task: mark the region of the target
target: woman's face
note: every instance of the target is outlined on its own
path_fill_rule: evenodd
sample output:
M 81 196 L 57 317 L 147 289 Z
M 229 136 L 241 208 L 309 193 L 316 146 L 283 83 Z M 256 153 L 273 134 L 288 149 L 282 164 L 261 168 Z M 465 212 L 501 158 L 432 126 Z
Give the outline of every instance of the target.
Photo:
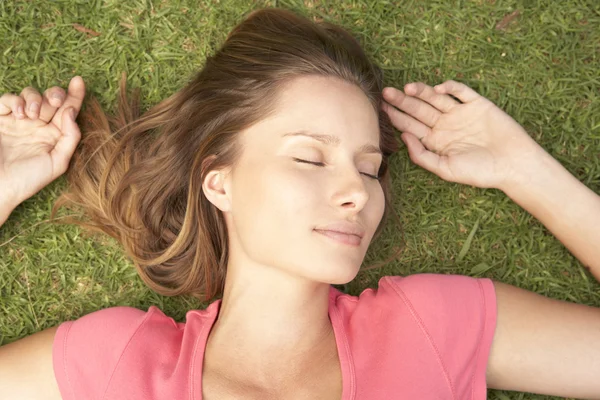
M 231 210 L 225 213 L 232 245 L 233 259 L 245 259 L 261 265 L 275 267 L 311 280 L 333 284 L 344 284 L 354 279 L 361 265 L 372 238 L 384 212 L 384 196 L 380 181 L 366 175 L 377 176 L 382 160 L 379 150 L 379 127 L 377 114 L 364 93 L 356 86 L 334 78 L 310 76 L 293 79 L 283 90 L 275 114 L 242 132 L 240 138 L 244 152 L 236 167 L 227 179 Z M 341 241 L 316 231 L 337 223 L 345 223 L 362 231 L 363 236 L 359 243 L 343 243 L 344 240 L 356 241 L 357 237 L 338 235 Z M 332 137 L 326 143 L 307 136 L 296 134 L 301 132 Z M 315 165 L 297 161 L 297 159 L 322 164 Z M 334 226 L 328 228 L 345 230 L 345 226 Z

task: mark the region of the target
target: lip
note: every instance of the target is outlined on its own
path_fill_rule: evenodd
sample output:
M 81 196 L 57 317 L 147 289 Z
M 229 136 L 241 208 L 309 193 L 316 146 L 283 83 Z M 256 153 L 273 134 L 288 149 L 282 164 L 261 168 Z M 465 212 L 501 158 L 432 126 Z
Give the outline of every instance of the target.
M 355 247 L 359 246 L 361 242 L 361 237 L 353 234 L 349 234 L 340 232 L 328 230 L 320 230 L 316 229 L 314 231 L 338 242 Z
M 358 224 L 345 221 L 340 221 L 326 225 L 316 227 L 315 230 L 326 231 L 330 231 L 342 233 L 350 235 L 354 235 L 363 238 L 365 233 L 363 228 Z
M 342 243 L 354 246 L 358 246 L 363 238 L 365 233 L 361 226 L 355 223 L 351 223 L 346 221 L 340 221 L 328 225 L 317 227 L 313 230 L 330 238 Z

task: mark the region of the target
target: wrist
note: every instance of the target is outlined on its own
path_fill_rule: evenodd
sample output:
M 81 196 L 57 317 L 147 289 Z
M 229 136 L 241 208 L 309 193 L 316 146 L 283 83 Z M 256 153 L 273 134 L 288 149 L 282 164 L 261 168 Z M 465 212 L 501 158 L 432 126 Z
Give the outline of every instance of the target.
M 501 189 L 504 193 L 522 207 L 540 219 L 536 214 L 551 214 L 566 206 L 569 196 L 573 196 L 583 190 L 589 190 L 579 181 L 561 164 L 549 154 L 544 152 L 523 162 L 520 166 L 522 173 L 518 174 Z
M 532 140 L 519 156 L 518 160 L 511 163 L 511 167 L 509 168 L 505 178 L 498 188 L 506 194 L 510 196 L 511 193 L 520 191 L 534 185 L 551 182 L 554 173 L 565 168 L 549 154 L 535 141 Z
M 0 226 L 6 221 L 13 210 L 17 207 L 19 203 L 11 193 L 7 190 L 3 190 L 0 194 Z

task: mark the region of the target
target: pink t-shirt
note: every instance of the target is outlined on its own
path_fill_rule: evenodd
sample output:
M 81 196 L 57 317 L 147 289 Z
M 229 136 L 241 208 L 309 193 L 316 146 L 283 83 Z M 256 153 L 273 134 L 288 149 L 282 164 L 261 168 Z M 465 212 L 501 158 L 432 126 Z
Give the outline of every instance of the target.
M 457 275 L 417 274 L 404 277 L 386 276 L 380 279 L 378 289 L 365 289 L 358 297 L 344 294 L 332 286 L 330 291 L 329 314 L 333 327 L 341 364 L 343 384 L 343 400 L 420 399 L 486 399 L 486 367 L 496 324 L 496 297 L 492 280 Z M 204 310 L 188 310 L 185 323 L 178 323 L 153 305 L 146 312 L 130 307 L 113 307 L 91 313 L 75 321 L 66 321 L 58 327 L 53 346 L 53 361 L 55 374 L 63 400 L 101 400 L 202 399 L 202 369 L 204 352 L 210 330 L 217 317 L 221 301 L 216 299 Z

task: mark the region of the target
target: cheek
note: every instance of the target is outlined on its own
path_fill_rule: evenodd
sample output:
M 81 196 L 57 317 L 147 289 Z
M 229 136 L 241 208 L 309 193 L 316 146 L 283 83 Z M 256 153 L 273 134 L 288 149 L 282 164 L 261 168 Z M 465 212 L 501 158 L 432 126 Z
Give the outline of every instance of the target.
M 243 169 L 243 173 L 236 176 L 233 187 L 233 215 L 237 230 L 246 230 L 246 233 L 261 226 L 261 233 L 289 231 L 304 223 L 307 227 L 312 223 L 319 223 L 306 218 L 323 200 L 320 193 L 323 193 L 318 182 L 310 178 L 308 174 L 275 166 L 269 169 L 263 165 L 254 164 Z
M 330 216 L 318 214 L 328 207 L 326 195 L 331 188 L 331 183 L 299 169 L 287 168 L 277 165 L 270 167 L 260 163 L 255 163 L 241 168 L 242 172 L 236 175 L 233 186 L 233 220 L 240 239 L 247 242 L 248 247 L 255 249 L 263 243 L 277 243 L 280 239 L 297 240 L 315 225 L 326 222 L 317 218 Z M 370 185 L 370 201 L 362 212 L 365 224 L 375 230 L 383 216 L 385 204 L 383 190 L 379 184 Z
M 239 246 L 248 257 L 264 265 L 275 265 L 295 269 L 302 269 L 312 257 L 311 231 L 313 226 L 323 221 L 316 220 L 318 211 L 323 199 L 320 188 L 305 174 L 296 173 L 276 168 L 266 168 L 262 166 L 253 170 L 247 170 L 244 176 L 236 177 L 233 190 L 233 209 L 232 216 Z
M 373 219 L 373 225 L 376 229 L 382 218 L 385 210 L 385 198 L 382 187 L 380 185 L 377 190 L 372 196 L 370 200 L 372 203 L 372 210 L 369 217 Z
M 278 202 L 278 206 L 281 211 L 307 214 L 308 212 L 313 211 L 324 202 L 324 193 L 322 181 L 302 171 L 284 170 L 279 173 L 275 174 L 273 182 L 269 185 L 270 193 L 273 199 Z

